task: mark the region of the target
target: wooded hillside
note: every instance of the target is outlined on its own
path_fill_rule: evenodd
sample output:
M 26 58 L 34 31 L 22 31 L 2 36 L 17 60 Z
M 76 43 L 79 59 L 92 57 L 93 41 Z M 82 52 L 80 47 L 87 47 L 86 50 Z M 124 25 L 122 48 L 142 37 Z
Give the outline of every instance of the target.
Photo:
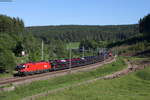
M 101 41 L 109 40 L 107 41 L 123 40 L 135 35 L 139 33 L 138 30 L 138 25 L 134 24 L 136 25 L 117 25 L 99 26 L 81 25 L 70 25 L 52 26 L 40 26 L 28 27 L 27 26 L 26 31 L 31 32 L 37 37 L 41 38 L 48 42 L 49 42 L 54 39 L 66 41 L 77 42 L 87 39 L 88 40 L 96 40 Z

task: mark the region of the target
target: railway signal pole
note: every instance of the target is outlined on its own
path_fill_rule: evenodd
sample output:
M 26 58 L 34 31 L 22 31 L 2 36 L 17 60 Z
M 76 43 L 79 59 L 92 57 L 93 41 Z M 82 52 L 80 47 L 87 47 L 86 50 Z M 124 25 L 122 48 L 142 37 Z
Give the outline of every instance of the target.
M 69 42 L 69 49 L 70 47 L 69 54 L 69 67 L 71 73 L 71 44 Z
M 82 48 L 82 58 L 84 58 L 84 45 Z
M 42 44 L 41 55 L 41 60 L 43 60 L 44 56 L 43 58 L 44 55 L 44 51 L 43 50 L 44 46 L 43 41 L 42 39 Z

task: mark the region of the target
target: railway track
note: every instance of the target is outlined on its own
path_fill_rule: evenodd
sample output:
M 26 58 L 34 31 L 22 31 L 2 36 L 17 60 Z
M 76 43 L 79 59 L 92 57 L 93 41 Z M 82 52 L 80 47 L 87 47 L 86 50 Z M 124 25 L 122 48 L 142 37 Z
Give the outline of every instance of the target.
M 113 61 L 115 59 L 113 58 L 109 58 L 104 61 L 93 64 L 88 65 L 79 67 L 77 67 L 69 69 L 62 70 L 51 72 L 39 74 L 31 75 L 32 76 L 18 77 L 14 77 L 3 79 L 1 80 L 0 78 L 0 87 L 3 86 L 10 84 L 12 84 L 16 86 L 17 85 L 22 84 L 29 83 L 36 80 L 45 80 L 49 78 L 63 75 L 70 73 L 72 73 L 80 71 L 87 71 L 88 69 L 91 70 L 89 69 L 94 69 L 106 63 L 109 63 Z

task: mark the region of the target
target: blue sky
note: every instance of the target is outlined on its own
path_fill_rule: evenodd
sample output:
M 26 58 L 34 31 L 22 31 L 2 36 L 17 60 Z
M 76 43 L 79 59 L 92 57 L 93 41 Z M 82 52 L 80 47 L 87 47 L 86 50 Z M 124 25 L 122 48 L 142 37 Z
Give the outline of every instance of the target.
M 23 19 L 25 23 L 25 26 L 31 26 L 56 25 L 84 25 L 108 25 L 129 24 L 134 24 L 138 23 L 138 20 L 149 13 L 150 13 L 150 0 L 13 0 L 13 2 L 0 2 L 0 14 L 3 14 L 14 17 L 19 17 Z

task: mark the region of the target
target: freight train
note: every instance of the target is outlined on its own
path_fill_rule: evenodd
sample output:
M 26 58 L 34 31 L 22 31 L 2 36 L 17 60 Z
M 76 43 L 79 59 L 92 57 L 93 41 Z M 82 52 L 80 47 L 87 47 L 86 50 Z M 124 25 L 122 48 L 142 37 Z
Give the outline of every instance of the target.
M 30 62 L 22 64 L 18 64 L 20 65 L 16 66 L 16 71 L 19 73 L 17 74 L 21 76 L 24 75 L 22 76 L 30 75 L 34 74 L 47 72 L 52 71 L 67 69 L 71 67 L 71 68 L 76 67 L 92 64 L 103 61 L 109 57 L 113 55 L 109 52 L 110 53 L 105 53 L 95 56 L 88 56 L 81 58 L 74 58 L 70 59 L 56 60 L 45 61 L 35 62 Z

